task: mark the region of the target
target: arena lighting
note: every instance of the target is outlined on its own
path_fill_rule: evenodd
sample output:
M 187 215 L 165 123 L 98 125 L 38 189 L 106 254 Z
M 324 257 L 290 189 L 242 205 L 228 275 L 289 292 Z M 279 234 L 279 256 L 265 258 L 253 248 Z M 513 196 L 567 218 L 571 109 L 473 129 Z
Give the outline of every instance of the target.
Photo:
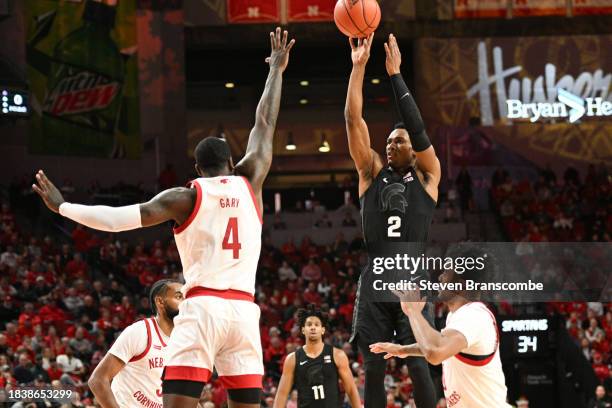
M 374 84 L 380 84 L 380 79 L 376 78 L 372 78 L 374 79 L 371 79 L 371 83 Z
M 301 80 L 303 81 L 300 81 L 300 85 L 305 87 L 308 86 L 309 86 L 309 81 L 305 80 Z
M 289 131 L 287 141 L 285 148 L 290 151 L 296 150 L 297 147 L 293 140 L 293 136 L 291 131 L 290 133 Z
M 235 84 L 232 82 L 227 82 L 226 84 L 225 82 L 225 87 L 229 89 L 231 89 L 235 87 Z
M 322 141 L 321 144 L 318 149 L 320 151 L 318 152 L 327 153 L 331 151 L 330 145 L 326 138 L 326 135 L 323 133 Z
M 302 105 L 304 105 L 308 104 L 308 99 L 304 98 L 300 99 L 299 103 Z

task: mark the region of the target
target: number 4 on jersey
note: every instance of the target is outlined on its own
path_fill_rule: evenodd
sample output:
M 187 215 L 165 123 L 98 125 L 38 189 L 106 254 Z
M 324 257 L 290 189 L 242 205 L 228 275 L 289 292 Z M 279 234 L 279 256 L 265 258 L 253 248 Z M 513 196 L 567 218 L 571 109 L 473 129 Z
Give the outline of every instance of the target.
M 234 259 L 239 259 L 239 252 L 241 248 L 241 245 L 239 241 L 238 230 L 238 217 L 231 217 L 229 219 L 222 245 L 223 250 L 232 250 Z M 231 242 L 229 241 L 231 237 Z

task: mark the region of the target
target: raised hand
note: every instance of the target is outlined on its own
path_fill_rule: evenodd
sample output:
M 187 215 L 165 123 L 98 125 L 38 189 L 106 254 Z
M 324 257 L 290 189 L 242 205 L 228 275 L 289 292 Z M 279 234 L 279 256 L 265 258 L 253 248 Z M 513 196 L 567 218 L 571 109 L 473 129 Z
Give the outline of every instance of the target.
M 65 201 L 59 190 L 55 186 L 47 177 L 42 170 L 39 170 L 36 176 L 37 183 L 32 185 L 32 189 L 41 197 L 48 208 L 54 212 L 59 213 L 59 206 Z
M 270 33 L 271 53 L 270 57 L 267 57 L 265 61 L 269 64 L 271 68 L 279 68 L 283 73 L 289 63 L 289 54 L 291 49 L 295 43 L 295 39 L 292 39 L 288 44 L 288 33 L 285 29 L 281 36 L 281 28 L 277 27 L 275 31 Z
M 357 40 L 357 44 L 355 44 L 355 39 L 349 37 L 349 41 L 351 48 L 351 58 L 354 65 L 361 66 L 365 66 L 370 56 L 370 51 L 374 35 L 372 32 L 367 38 Z
M 391 33 L 389 36 L 388 42 L 384 43 L 384 46 L 386 54 L 386 60 L 385 64 L 388 75 L 391 76 L 400 73 L 401 59 L 401 53 L 398 46 L 395 36 Z
M 424 308 L 426 301 L 426 297 L 421 297 L 420 293 L 420 289 L 416 288 L 415 290 L 393 291 L 394 294 L 400 299 L 401 303 L 401 307 L 404 314 L 409 315 L 413 313 L 421 313 Z

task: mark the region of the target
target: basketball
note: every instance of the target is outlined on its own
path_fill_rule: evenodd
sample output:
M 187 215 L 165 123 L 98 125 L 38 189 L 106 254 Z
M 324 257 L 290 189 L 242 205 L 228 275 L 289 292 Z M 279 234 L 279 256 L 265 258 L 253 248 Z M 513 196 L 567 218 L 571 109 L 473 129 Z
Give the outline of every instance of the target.
M 381 20 L 381 11 L 377 0 L 338 0 L 334 10 L 334 20 L 339 30 L 348 37 L 355 38 L 364 38 L 376 30 Z

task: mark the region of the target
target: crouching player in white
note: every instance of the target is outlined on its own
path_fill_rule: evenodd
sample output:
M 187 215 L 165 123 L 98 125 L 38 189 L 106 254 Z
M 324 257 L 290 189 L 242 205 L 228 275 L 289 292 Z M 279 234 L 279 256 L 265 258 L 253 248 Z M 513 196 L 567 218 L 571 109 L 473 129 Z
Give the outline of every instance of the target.
M 178 307 L 183 298 L 180 283 L 170 280 L 160 280 L 153 284 L 148 295 L 154 316 L 135 322 L 123 331 L 91 375 L 88 384 L 101 408 L 162 408 L 161 377 L 164 365 L 164 353 L 174 326 L 173 319 L 178 313 Z
M 476 292 L 441 290 L 438 297 L 448 306 L 449 311 L 446 321 L 446 327 L 440 332 L 431 326 L 422 314 L 425 302 L 418 289 L 414 291 L 395 292 L 402 301 L 402 310 L 409 318 L 417 343 L 409 345 L 401 345 L 390 343 L 376 343 L 369 346 L 373 353 L 386 353 L 385 358 L 397 357 L 422 356 L 433 365 L 443 364 L 443 386 L 448 408 L 498 408 L 511 407 L 506 401 L 507 391 L 499 353 L 499 334 L 495 317 L 484 304 L 475 300 L 480 299 L 480 294 Z M 452 282 L 461 283 L 465 289 L 465 280 L 470 279 L 482 281 L 483 273 L 473 269 L 460 274 L 448 269 L 439 276 L 440 283 Z M 446 255 L 455 258 L 460 257 L 479 257 L 484 255 L 477 247 L 468 244 L 459 246 Z M 492 257 L 487 257 L 485 263 L 494 268 Z

